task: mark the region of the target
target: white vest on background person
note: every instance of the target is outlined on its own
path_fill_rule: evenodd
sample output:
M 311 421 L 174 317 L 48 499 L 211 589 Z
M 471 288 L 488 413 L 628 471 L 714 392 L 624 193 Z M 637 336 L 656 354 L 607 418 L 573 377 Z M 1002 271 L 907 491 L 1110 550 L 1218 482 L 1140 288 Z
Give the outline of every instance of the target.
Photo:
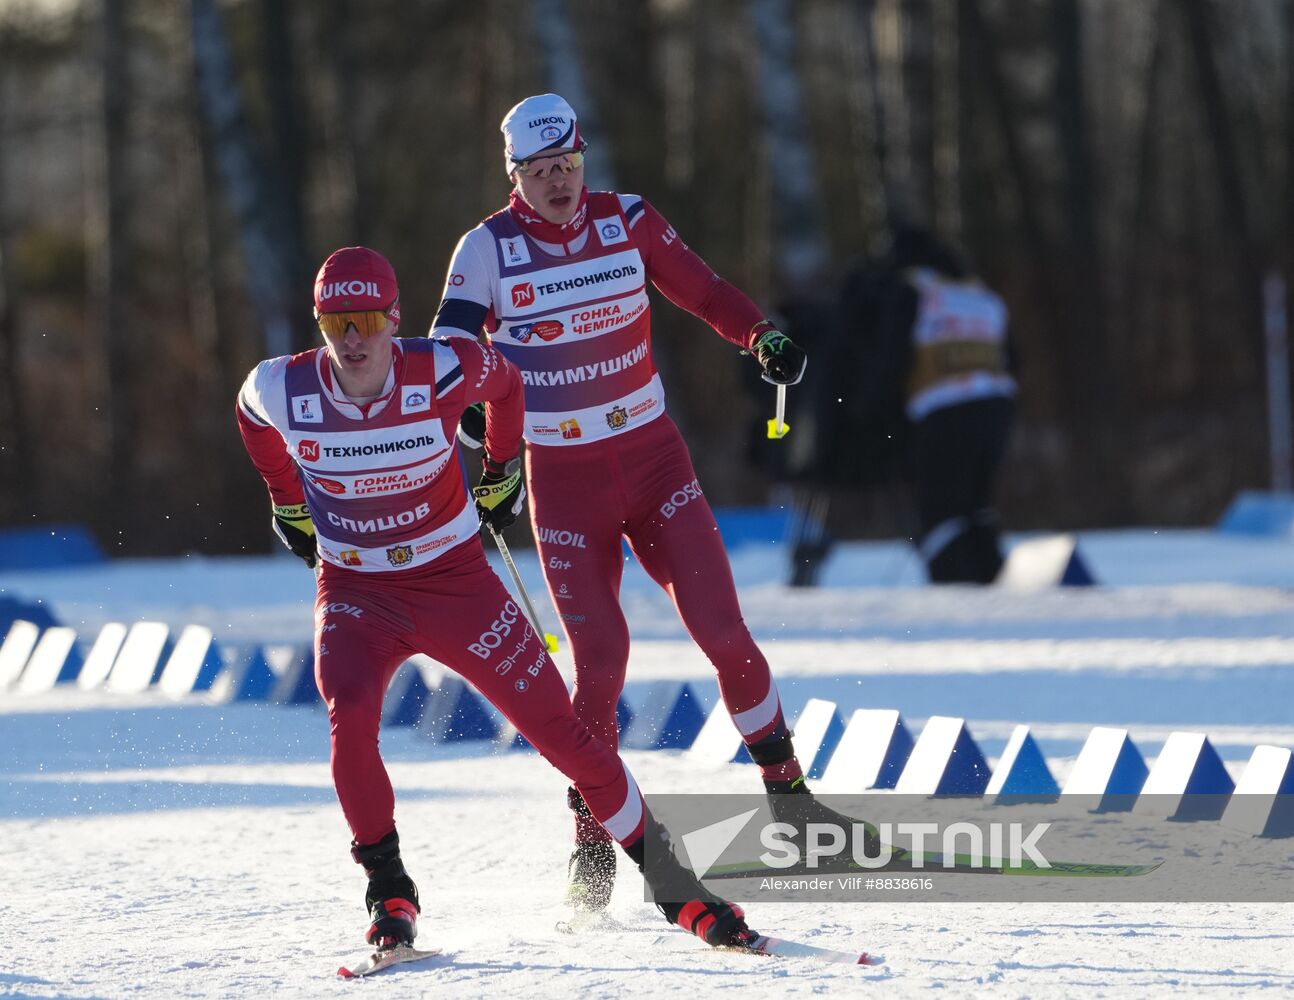
M 941 408 L 978 399 L 1015 396 L 1018 385 L 1007 371 L 1006 356 L 1007 307 L 999 296 L 975 281 L 954 282 L 925 267 L 905 271 L 905 278 L 918 294 L 917 314 L 912 329 L 914 362 L 908 385 L 907 415 L 916 422 Z

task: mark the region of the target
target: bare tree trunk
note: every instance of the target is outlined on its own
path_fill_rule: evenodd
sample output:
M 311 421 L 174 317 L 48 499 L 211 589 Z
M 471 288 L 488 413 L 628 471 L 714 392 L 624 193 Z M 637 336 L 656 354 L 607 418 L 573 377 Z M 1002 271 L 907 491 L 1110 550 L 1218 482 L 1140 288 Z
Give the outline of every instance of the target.
M 193 88 L 195 78 L 186 14 L 182 8 L 169 10 L 168 39 L 173 31 L 173 50 L 176 54 L 173 78 L 184 85 L 183 98 L 178 100 L 171 138 L 175 180 L 185 212 L 175 218 L 175 254 L 184 289 L 185 318 L 189 336 L 194 399 L 199 415 L 196 423 L 204 446 L 219 449 L 229 427 L 226 394 L 237 375 L 233 369 L 234 358 L 221 331 L 220 297 L 216 291 L 215 250 L 217 239 L 212 220 L 211 176 L 208 172 L 199 109 Z M 204 488 L 210 491 L 215 483 L 224 483 L 225 475 L 207 475 Z
M 303 198 L 306 178 L 304 153 L 307 142 L 295 86 L 295 46 L 290 22 L 291 0 L 262 0 L 261 10 L 264 35 L 262 50 L 272 135 L 274 202 L 278 209 L 273 218 L 280 229 L 277 239 L 283 253 L 289 289 L 300 290 L 299 297 L 304 302 L 304 291 L 312 285 L 313 269 L 307 258 Z M 295 320 L 309 315 L 304 309 L 290 313 L 294 350 L 304 350 L 314 343 L 314 332 L 310 323 Z
M 1127 263 L 1118 280 L 1114 297 L 1115 310 L 1129 325 L 1123 339 L 1129 346 L 1142 318 L 1152 272 L 1148 259 L 1150 232 L 1154 223 L 1155 179 L 1158 168 L 1158 149 L 1160 130 L 1159 102 L 1165 49 L 1164 4 L 1158 1 L 1151 17 L 1152 36 L 1140 92 L 1143 96 L 1144 106 L 1134 154 L 1134 191 L 1126 257 Z M 1129 360 L 1127 369 L 1136 378 L 1136 351 L 1129 348 L 1124 351 Z
M 770 162 L 773 199 L 773 239 L 776 274 L 785 295 L 795 298 L 812 296 L 829 263 L 829 251 L 821 222 L 821 201 L 814 158 L 802 102 L 800 83 L 795 61 L 797 33 L 790 0 L 753 0 L 750 7 L 759 53 L 756 88 L 765 153 Z
M 1281 176 L 1283 180 L 1280 194 L 1285 222 L 1282 231 L 1283 246 L 1278 249 L 1282 256 L 1287 289 L 1294 289 L 1294 3 L 1284 5 L 1285 96 L 1283 103 L 1284 138 Z M 1287 310 L 1290 300 L 1293 296 L 1287 296 Z M 1294 329 L 1294 323 L 1289 323 L 1289 327 Z
M 971 65 L 978 65 L 987 91 L 990 106 L 1000 134 L 1006 156 L 1009 174 L 1017 194 L 1028 254 L 1034 268 L 1045 271 L 1045 262 L 1050 259 L 1050 249 L 1039 214 L 1037 185 L 1026 159 L 1015 115 L 1002 73 L 996 44 L 982 17 L 979 0 L 965 0 L 958 5 L 963 17 L 963 38 L 970 49 L 978 54 L 978 58 L 969 60 Z
M 869 108 L 873 131 L 873 146 L 882 195 L 884 219 L 891 229 L 901 212 L 896 188 L 895 171 L 891 156 L 890 121 L 882 91 L 881 74 L 876 36 L 876 0 L 861 0 L 850 8 L 856 15 L 862 41 L 870 102 Z
M 98 296 L 100 337 L 107 354 L 108 391 L 105 400 L 109 428 L 108 473 L 105 477 L 110 505 L 122 511 L 134 509 L 136 427 L 134 391 L 144 391 L 137 375 L 126 303 L 130 285 L 129 188 L 126 159 L 128 145 L 127 128 L 128 87 L 127 70 L 127 34 L 128 0 L 102 0 L 100 48 L 103 167 L 102 183 L 104 214 Z
M 931 202 L 932 228 L 945 235 L 954 245 L 965 245 L 958 191 L 958 178 L 961 172 L 959 130 L 960 81 L 962 77 L 963 54 L 960 50 L 957 13 L 954 5 L 939 4 L 934 7 L 932 22 L 932 96 L 931 155 L 932 159 Z
M 1066 317 L 1061 326 L 1065 343 L 1062 352 L 1073 399 L 1073 413 L 1081 430 L 1076 443 L 1092 482 L 1108 472 L 1111 462 L 1116 461 L 1126 439 L 1121 370 L 1111 363 L 1105 296 L 1097 220 L 1098 214 L 1083 79 L 1083 29 L 1077 0 L 1053 0 L 1050 8 L 1054 50 L 1056 54 L 1055 113 L 1065 167 L 1064 214 L 1065 239 L 1059 242 L 1058 277 L 1065 289 Z M 1125 491 L 1102 491 L 1109 509 L 1099 514 L 1102 520 L 1123 523 L 1130 512 L 1125 507 Z
M 857 225 L 861 231 L 853 249 L 866 248 L 875 241 L 875 235 L 884 228 L 888 210 L 885 178 L 883 130 L 873 68 L 874 46 L 871 42 L 870 0 L 840 4 L 836 17 L 841 50 L 840 73 L 846 93 L 846 131 L 848 145 L 839 150 L 847 159 L 852 168 L 843 175 L 856 190 L 858 203 Z M 839 182 L 832 190 L 838 198 Z
M 696 175 L 696 159 L 695 150 L 698 41 L 694 24 L 695 18 L 692 0 L 685 0 L 681 3 L 664 3 L 657 1 L 657 14 L 661 27 L 657 51 L 661 66 L 658 76 L 662 83 L 664 103 L 664 140 L 665 156 L 663 174 L 671 193 L 682 197 L 691 187 Z
M 12 41 L 9 28 L 0 24 L 0 372 L 3 378 L 3 389 L 0 393 L 0 481 L 5 485 L 0 494 L 0 521 L 12 522 L 24 512 L 30 499 L 39 492 L 29 487 L 30 479 L 37 471 L 30 460 L 30 443 L 25 428 L 26 421 L 22 365 L 23 361 L 17 291 L 12 265 L 12 232 L 5 208 L 7 201 L 7 170 L 10 154 L 18 145 L 8 138 L 8 78 L 10 73 Z
M 374 237 L 372 190 L 370 160 L 362 154 L 361 91 L 362 60 L 351 31 L 329 31 L 325 26 L 316 42 L 321 47 L 314 57 L 323 64 L 315 69 L 324 75 L 324 89 L 329 96 L 322 118 L 324 143 L 329 166 L 327 173 L 336 179 L 331 192 L 338 202 L 338 222 L 358 245 L 370 245 Z M 325 25 L 350 25 L 355 10 L 350 0 L 326 0 Z
M 1209 148 L 1215 153 L 1222 209 L 1231 225 L 1230 231 L 1235 251 L 1237 288 L 1241 297 L 1240 321 L 1244 329 L 1244 341 L 1249 344 L 1255 371 L 1261 370 L 1265 353 L 1262 324 L 1261 283 L 1263 271 L 1261 250 L 1256 246 L 1237 148 L 1211 38 L 1212 27 L 1210 13 L 1204 0 L 1179 0 L 1187 23 L 1203 109 Z
M 983 57 L 979 44 L 980 25 L 978 16 L 969 0 L 955 5 L 957 62 L 956 67 L 956 143 L 958 168 L 955 179 L 963 245 L 969 247 L 981 245 L 985 229 L 985 200 L 978 195 L 983 143 L 980 138 L 982 111 L 979 62 Z
M 191 0 L 192 34 L 199 100 L 211 134 L 210 139 L 225 192 L 240 226 L 249 289 L 261 324 L 265 350 L 271 357 L 291 353 L 293 340 L 288 305 L 300 292 L 289 287 L 290 275 L 288 257 L 268 221 L 273 215 L 265 172 L 256 161 L 253 139 L 246 125 L 220 16 L 213 0 Z
M 603 127 L 597 104 L 587 86 L 583 72 L 578 41 L 564 0 L 531 0 L 532 23 L 535 35 L 544 56 L 545 76 L 552 89 L 571 104 L 579 118 L 581 133 L 589 143 L 601 145 L 602 151 L 586 160 L 585 174 L 587 186 L 594 190 L 616 190 L 609 131 Z
M 913 221 L 929 226 L 934 222 L 934 148 L 933 144 L 934 92 L 933 12 L 931 0 L 908 0 L 901 8 L 902 28 L 902 61 L 904 103 L 908 125 L 908 183 Z

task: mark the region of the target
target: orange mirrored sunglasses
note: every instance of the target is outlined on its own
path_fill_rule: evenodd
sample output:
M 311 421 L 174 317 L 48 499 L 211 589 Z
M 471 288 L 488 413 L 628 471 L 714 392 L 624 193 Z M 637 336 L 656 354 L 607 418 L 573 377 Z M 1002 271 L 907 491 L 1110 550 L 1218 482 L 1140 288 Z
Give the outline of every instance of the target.
M 517 162 L 514 166 L 514 170 L 528 177 L 546 179 L 555 168 L 562 174 L 569 173 L 583 164 L 585 145 L 571 152 L 556 155 L 540 156 Z
M 397 305 L 394 305 L 386 310 L 375 310 L 328 313 L 316 313 L 316 320 L 322 332 L 327 336 L 336 340 L 344 339 L 348 327 L 353 325 L 364 340 L 384 331 L 389 319 L 398 321 Z

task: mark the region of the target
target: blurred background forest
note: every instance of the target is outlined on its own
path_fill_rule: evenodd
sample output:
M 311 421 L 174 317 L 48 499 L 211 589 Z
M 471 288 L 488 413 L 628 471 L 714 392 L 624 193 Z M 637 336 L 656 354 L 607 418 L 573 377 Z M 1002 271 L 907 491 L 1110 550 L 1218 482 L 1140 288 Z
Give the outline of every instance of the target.
M 1020 413 L 999 490 L 1008 529 L 1210 523 L 1239 488 L 1271 485 L 1263 289 L 1293 275 L 1294 0 L 316 0 L 0 0 L 0 527 L 86 521 L 112 554 L 260 551 L 269 547 L 267 498 L 235 432 L 234 394 L 256 360 L 315 345 L 310 284 L 330 249 L 360 242 L 385 252 L 400 275 L 405 335 L 421 335 L 431 323 L 457 236 L 503 205 L 507 194 L 498 121 L 523 96 L 554 89 L 571 100 L 591 141 L 588 183 L 646 195 L 710 264 L 766 308 L 808 306 L 830 313 L 843 268 L 883 246 L 893 219 L 921 222 L 959 246 L 1009 305 L 1020 359 Z M 653 339 L 669 402 L 713 503 L 759 505 L 787 474 L 758 439 L 774 398 L 751 360 L 657 296 Z M 900 487 L 861 472 L 832 504 L 832 529 L 845 536 L 905 534 Z M 849 326 L 801 321 L 795 331 L 811 354 Z M 815 443 L 811 422 L 778 446 L 803 456 Z M 846 452 L 827 459 L 846 467 L 863 460 Z

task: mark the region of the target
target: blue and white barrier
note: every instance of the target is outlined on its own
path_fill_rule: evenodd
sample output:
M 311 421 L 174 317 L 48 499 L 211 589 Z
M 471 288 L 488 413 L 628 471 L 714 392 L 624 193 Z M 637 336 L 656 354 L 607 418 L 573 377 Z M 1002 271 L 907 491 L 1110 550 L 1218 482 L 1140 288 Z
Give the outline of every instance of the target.
M 153 682 L 159 671 L 159 665 L 169 653 L 168 649 L 170 638 L 169 628 L 163 622 L 135 622 L 130 628 L 123 642 L 104 685 L 107 690 L 117 693 L 139 693 L 145 691 Z
M 117 656 L 128 634 L 128 629 L 123 623 L 109 622 L 102 627 L 85 659 L 77 680 L 78 687 L 84 690 L 94 690 L 102 687 L 112 671 Z
M 1263 837 L 1294 837 L 1294 752 L 1274 745 L 1257 747 L 1236 784 L 1205 734 L 1172 732 L 1150 769 L 1125 728 L 1095 727 L 1088 736 L 1061 791 L 1029 727 L 1016 725 L 990 777 L 986 759 L 961 718 L 932 716 L 915 743 L 897 710 L 857 710 L 845 725 L 835 703 L 815 698 L 808 701 L 793 726 L 801 764 L 823 792 L 849 794 L 880 788 L 921 795 L 980 795 L 1047 800 L 1060 794 L 1096 797 L 1099 810 L 1134 808 L 1139 814 L 1176 820 L 1219 820 L 1229 827 Z M 16 620 L 0 642 L 0 689 L 35 695 L 74 680 L 79 688 L 139 693 L 152 688 L 173 698 L 207 690 L 212 701 L 267 700 L 287 704 L 317 704 L 313 649 L 310 645 L 219 646 L 206 626 L 188 625 L 171 648 L 168 627 L 158 622 L 106 623 L 84 657 L 73 629 Z M 383 724 L 410 726 L 436 741 L 496 740 L 500 747 L 528 748 L 526 741 L 462 679 L 419 656 L 402 665 L 385 695 Z M 692 759 L 712 764 L 750 761 L 741 738 L 721 701 L 705 719 L 694 689 L 687 683 L 662 682 L 634 709 L 621 697 L 616 715 L 626 748 L 688 748 Z
M 676 682 L 661 682 L 652 686 L 647 697 L 639 703 L 627 732 L 622 733 L 621 746 L 632 749 L 685 749 L 691 747 L 701 731 L 706 720 L 698 698 L 689 684 Z
M 1215 820 L 1220 818 L 1234 785 L 1217 752 L 1203 733 L 1173 732 L 1165 743 L 1145 781 L 1133 809 L 1136 814 L 1178 820 Z
M 1096 581 L 1078 547 L 1077 541 L 1073 535 L 1059 535 L 1017 543 L 1010 551 L 996 582 L 1015 590 L 1035 590 L 1053 586 L 1091 586 Z
M 850 795 L 872 789 L 891 789 L 895 787 L 914 747 L 914 741 L 897 710 L 881 709 L 858 709 L 851 716 L 838 745 L 822 775 L 822 791 Z
M 1276 492 L 1242 491 L 1235 497 L 1222 516 L 1216 528 L 1219 533 L 1274 538 L 1289 538 L 1294 536 L 1294 494 Z
M 435 682 L 431 660 L 420 656 L 409 659 L 399 666 L 385 694 L 382 716 L 382 726 L 415 726 L 420 721 L 430 698 Z
M 511 722 L 505 719 L 500 727 L 496 742 L 498 749 L 503 750 L 530 751 L 535 749 L 521 734 Z M 623 734 L 632 723 L 635 714 L 623 696 L 617 699 L 616 714 L 617 734 Z
M 18 682 L 17 690 L 24 694 L 37 694 L 47 692 L 59 684 L 74 682 L 82 667 L 82 658 L 76 647 L 76 634 L 73 628 L 57 626 L 45 629 L 36 645 Z
M 426 706 L 417 724 L 417 731 L 434 742 L 442 743 L 469 740 L 495 740 L 499 734 L 499 723 L 484 701 L 466 682 L 456 675 L 446 671 L 441 677 L 438 684 L 429 691 Z
M 269 699 L 277 704 L 292 705 L 309 705 L 322 704 L 315 680 L 315 657 L 312 643 L 283 646 L 266 646 L 265 656 L 279 678 Z
M 795 748 L 798 760 L 807 778 L 820 778 L 837 749 L 843 735 L 845 726 L 834 702 L 814 698 L 809 700 L 801 711 L 793 727 Z
M 1062 794 L 1099 797 L 1098 811 L 1126 811 L 1133 807 L 1133 797 L 1141 792 L 1149 773 L 1143 757 L 1124 729 L 1097 727 L 1091 731 L 1065 783 Z
M 212 688 L 212 698 L 217 701 L 268 701 L 279 681 L 271 666 L 263 646 L 253 644 L 245 646 L 223 647 L 221 657 L 224 668 Z
M 4 691 L 16 683 L 24 670 L 40 636 L 40 628 L 34 623 L 19 619 L 12 623 L 0 647 L 0 691 Z
M 1255 748 L 1220 819 L 1223 825 L 1262 837 L 1294 837 L 1294 755 L 1289 748 L 1261 745 Z
M 749 761 L 742 738 L 721 698 L 716 703 L 688 751 L 690 757 L 699 763 L 715 765 L 733 762 L 740 762 L 742 757 Z
M 212 631 L 205 626 L 189 625 L 183 629 L 161 671 L 157 681 L 158 688 L 165 693 L 176 698 L 195 692 L 209 692 L 223 668 L 221 652 L 213 637 Z
M 933 716 L 927 722 L 896 785 L 895 792 L 902 794 L 933 795 L 983 795 L 989 779 L 989 770 L 983 754 L 961 718 Z
M 1013 731 L 988 783 L 985 794 L 991 796 L 1007 796 L 1015 801 L 1046 800 L 1058 797 L 1060 789 L 1027 725 L 1017 725 Z

